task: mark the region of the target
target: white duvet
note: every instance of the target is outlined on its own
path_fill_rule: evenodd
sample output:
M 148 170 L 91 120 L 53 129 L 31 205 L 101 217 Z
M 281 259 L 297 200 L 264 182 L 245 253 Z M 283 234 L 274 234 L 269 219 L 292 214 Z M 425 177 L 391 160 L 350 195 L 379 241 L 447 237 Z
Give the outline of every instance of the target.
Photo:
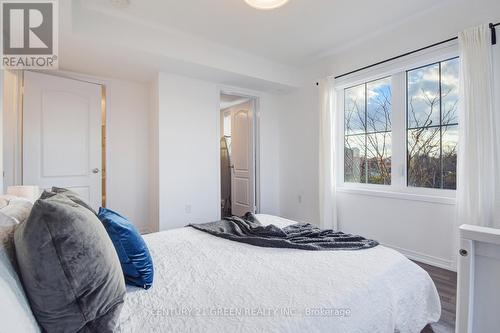
M 435 286 L 427 273 L 396 251 L 380 246 L 371 249 L 354 251 L 308 251 L 292 249 L 261 248 L 216 237 L 188 227 L 144 236 L 154 260 L 155 274 L 153 288 L 146 290 L 129 287 L 124 307 L 119 322 L 118 332 L 318 332 L 365 333 L 420 332 L 427 323 L 437 321 L 440 316 L 440 302 Z M 295 222 L 268 215 L 256 215 L 262 223 L 283 226 Z

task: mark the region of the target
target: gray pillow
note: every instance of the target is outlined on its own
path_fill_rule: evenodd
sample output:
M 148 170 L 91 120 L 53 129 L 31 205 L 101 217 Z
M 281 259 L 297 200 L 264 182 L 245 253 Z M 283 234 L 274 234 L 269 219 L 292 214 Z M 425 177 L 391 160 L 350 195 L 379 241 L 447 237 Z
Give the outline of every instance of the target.
M 80 330 L 94 332 L 113 332 L 122 307 L 126 291 L 123 275 L 118 257 L 112 243 L 100 221 L 93 213 L 61 194 L 56 194 L 47 198 L 36 200 L 28 220 L 17 227 L 14 235 L 15 249 L 21 277 L 33 311 L 40 325 L 48 332 L 76 332 Z
M 65 195 L 67 197 L 78 204 L 88 209 L 94 213 L 96 215 L 98 214 L 97 213 L 86 201 L 82 199 L 80 195 L 79 195 L 75 192 L 65 188 L 53 187 L 52 187 L 51 191 L 52 193 L 61 194 Z M 51 192 L 47 192 L 45 193 L 49 193 Z

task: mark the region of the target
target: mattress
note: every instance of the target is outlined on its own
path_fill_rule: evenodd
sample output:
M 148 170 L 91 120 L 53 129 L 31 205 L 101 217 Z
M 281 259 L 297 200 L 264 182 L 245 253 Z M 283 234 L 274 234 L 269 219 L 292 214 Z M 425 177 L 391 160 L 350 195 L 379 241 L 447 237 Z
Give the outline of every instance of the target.
M 152 255 L 155 267 L 155 277 L 153 287 L 147 291 L 129 286 L 117 332 L 324 332 L 355 333 L 420 332 L 427 323 L 439 321 L 441 308 L 438 294 L 432 280 L 424 270 L 394 250 L 381 246 L 366 250 L 348 251 L 308 251 L 292 249 L 263 248 L 219 238 L 195 229 L 187 227 L 148 235 L 144 237 Z M 274 224 L 282 227 L 295 222 L 270 215 L 256 215 L 263 224 Z

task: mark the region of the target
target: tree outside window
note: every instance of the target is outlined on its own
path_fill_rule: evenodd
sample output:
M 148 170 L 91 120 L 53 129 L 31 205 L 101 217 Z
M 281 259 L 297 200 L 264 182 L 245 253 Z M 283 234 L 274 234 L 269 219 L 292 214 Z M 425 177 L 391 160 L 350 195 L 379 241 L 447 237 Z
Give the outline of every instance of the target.
M 392 142 L 391 131 L 391 78 L 387 77 L 350 88 L 344 90 L 344 115 L 345 135 L 344 158 L 344 178 L 346 182 L 377 184 L 391 184 L 391 146 Z
M 449 189 L 456 189 L 456 175 L 458 132 L 458 103 L 459 61 L 457 57 L 449 60 L 408 71 L 407 76 L 407 176 L 408 186 L 419 187 Z

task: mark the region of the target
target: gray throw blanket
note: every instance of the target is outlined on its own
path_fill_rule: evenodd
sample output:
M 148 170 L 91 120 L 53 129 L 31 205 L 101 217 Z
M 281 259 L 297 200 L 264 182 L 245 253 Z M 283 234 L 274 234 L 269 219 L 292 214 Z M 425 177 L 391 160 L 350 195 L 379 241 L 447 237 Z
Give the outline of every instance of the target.
M 377 241 L 363 238 L 363 237 L 330 230 L 323 230 L 308 223 L 299 223 L 288 226 L 283 229 L 273 225 L 263 226 L 252 213 L 248 213 L 241 218 L 235 216 L 226 218 L 220 221 L 201 224 L 189 224 L 188 226 L 192 227 L 218 237 L 262 247 L 289 248 L 308 250 L 356 250 L 372 248 L 378 245 Z

